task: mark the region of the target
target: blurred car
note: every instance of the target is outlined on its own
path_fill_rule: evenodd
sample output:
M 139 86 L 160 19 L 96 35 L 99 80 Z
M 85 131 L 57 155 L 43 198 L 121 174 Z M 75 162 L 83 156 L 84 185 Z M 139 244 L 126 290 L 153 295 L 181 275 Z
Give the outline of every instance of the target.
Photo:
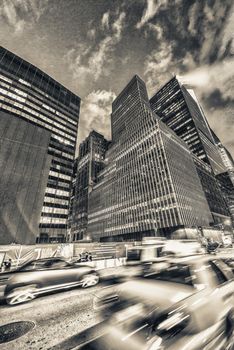
M 174 259 L 168 263 L 167 268 L 163 269 L 150 280 L 139 278 L 126 282 L 115 288 L 106 288 L 98 293 L 94 301 L 94 306 L 98 309 L 104 320 L 108 320 L 100 335 L 84 344 L 79 348 L 85 350 L 115 350 L 120 349 L 133 350 L 225 350 L 232 349 L 234 337 L 234 276 L 232 270 L 220 259 L 200 256 L 192 259 Z
M 185 239 L 183 240 L 168 240 L 165 244 L 162 250 L 162 255 L 170 255 L 180 257 L 195 255 L 200 254 L 204 254 L 205 250 L 197 240 L 193 240 Z
M 13 305 L 29 301 L 33 299 L 37 296 L 49 292 L 79 286 L 84 288 L 96 285 L 99 281 L 99 274 L 92 268 L 68 262 L 60 258 L 47 258 L 45 259 L 40 259 L 28 262 L 14 271 L 0 274 L 0 298 L 5 299 L 9 305 Z

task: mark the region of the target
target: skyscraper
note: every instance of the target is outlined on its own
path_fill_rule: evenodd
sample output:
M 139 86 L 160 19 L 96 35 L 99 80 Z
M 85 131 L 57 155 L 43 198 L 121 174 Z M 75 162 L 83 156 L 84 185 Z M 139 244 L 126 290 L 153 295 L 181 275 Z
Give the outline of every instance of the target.
M 213 135 L 203 111 L 192 88 L 188 84 L 184 84 L 176 77 L 174 77 L 161 88 L 155 94 L 150 100 L 152 110 L 159 116 L 161 120 L 171 128 L 180 138 L 186 142 L 192 152 L 200 159 L 211 166 L 212 169 L 215 174 L 225 171 L 221 158 L 214 142 Z
M 16 55 L 1 47 L 0 50 L 0 109 L 11 115 L 50 132 L 50 138 L 46 153 L 51 156 L 51 160 L 47 183 L 44 195 L 44 200 L 39 223 L 38 236 L 37 241 L 64 241 L 66 237 L 67 221 L 72 175 L 72 169 L 75 152 L 79 118 L 80 98 L 71 92 L 39 69 Z
M 95 184 L 98 172 L 103 169 L 104 165 L 104 158 L 109 142 L 99 133 L 93 130 L 85 140 L 80 144 L 79 149 L 79 155 L 77 159 L 77 165 L 75 178 L 74 183 L 74 196 L 72 200 L 71 216 L 70 221 L 70 233 L 72 241 L 80 240 L 84 238 L 87 231 L 88 219 L 89 194 Z
M 205 194 L 216 225 L 229 217 L 229 212 L 226 203 L 216 179 L 215 175 L 224 172 L 225 168 L 214 140 L 214 136 L 209 126 L 201 106 L 198 101 L 194 92 L 190 86 L 181 82 L 177 77 L 173 77 L 172 79 L 156 92 L 150 100 L 151 108 L 167 126 L 171 128 L 189 147 L 190 151 L 194 154 L 193 159 Z
M 88 231 L 95 240 L 139 240 L 145 235 L 160 235 L 169 236 L 178 229 L 184 228 L 186 233 L 186 229 L 206 225 L 213 221 L 199 180 L 190 151 L 185 143 L 153 113 L 150 107 L 147 91 L 144 83 L 137 75 L 129 83 L 113 102 L 112 107 L 111 121 L 113 142 L 106 154 L 105 167 L 97 176 L 97 182 L 93 187 L 89 200 Z

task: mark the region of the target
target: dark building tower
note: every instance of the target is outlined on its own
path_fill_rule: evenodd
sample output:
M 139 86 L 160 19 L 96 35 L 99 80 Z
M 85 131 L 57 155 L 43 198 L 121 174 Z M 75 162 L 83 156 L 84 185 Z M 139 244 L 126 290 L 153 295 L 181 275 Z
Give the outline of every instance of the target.
M 79 155 L 77 161 L 76 175 L 74 182 L 74 196 L 72 205 L 72 209 L 70 227 L 70 240 L 74 241 L 84 239 L 87 231 L 88 219 L 89 194 L 93 187 L 96 181 L 97 175 L 103 168 L 104 164 L 104 158 L 107 147 L 109 143 L 102 135 L 95 131 L 92 131 L 86 139 L 80 144 L 79 149 Z
M 189 86 L 181 83 L 175 76 L 157 92 L 150 100 L 151 108 L 160 118 L 164 123 L 168 126 L 186 143 L 193 154 L 193 159 L 205 194 L 216 225 L 227 218 L 229 213 L 223 196 L 221 192 L 215 176 L 216 175 L 225 171 L 225 168 L 222 161 L 217 147 L 214 140 L 214 136 L 209 126 L 203 111 L 197 100 L 194 92 Z
M 161 121 L 151 110 L 145 85 L 139 77 L 135 76 L 113 102 L 111 119 L 113 142 L 106 154 L 105 167 L 97 176 L 97 182 L 93 187 L 90 197 L 88 224 L 88 231 L 95 240 L 139 240 L 145 235 L 168 235 L 180 228 L 191 228 L 197 226 L 209 225 L 212 219 L 189 149 L 183 141 Z
M 66 237 L 68 210 L 72 176 L 72 168 L 74 159 L 78 127 L 80 98 L 72 93 L 60 84 L 37 68 L 14 54 L 1 47 L 0 50 L 0 108 L 11 116 L 24 121 L 25 125 L 30 124 L 38 127 L 44 135 L 43 130 L 50 134 L 49 139 L 49 144 L 45 143 L 47 148 L 47 152 L 51 160 L 49 172 L 47 175 L 46 187 L 43 193 L 44 200 L 40 218 L 38 225 L 38 241 L 64 241 Z
M 50 139 L 50 132 L 4 111 L 0 109 L 0 207 L 0 244 L 18 243 L 29 244 L 35 243 L 38 233 L 38 229 L 40 218 L 51 162 L 51 157 L 47 152 Z

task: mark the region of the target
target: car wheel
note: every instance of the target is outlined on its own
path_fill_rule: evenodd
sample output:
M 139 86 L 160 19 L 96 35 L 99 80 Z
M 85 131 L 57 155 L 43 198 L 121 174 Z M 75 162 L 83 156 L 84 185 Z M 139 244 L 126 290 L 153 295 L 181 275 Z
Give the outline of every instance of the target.
M 81 283 L 82 288 L 85 288 L 93 286 L 97 284 L 98 284 L 99 280 L 99 276 L 98 275 L 93 273 L 93 274 L 84 275 L 82 278 Z
M 28 302 L 36 298 L 35 292 L 37 288 L 37 286 L 35 285 L 27 285 L 29 286 L 24 286 L 12 289 L 7 295 L 6 297 L 6 301 L 8 305 L 15 305 L 23 303 Z

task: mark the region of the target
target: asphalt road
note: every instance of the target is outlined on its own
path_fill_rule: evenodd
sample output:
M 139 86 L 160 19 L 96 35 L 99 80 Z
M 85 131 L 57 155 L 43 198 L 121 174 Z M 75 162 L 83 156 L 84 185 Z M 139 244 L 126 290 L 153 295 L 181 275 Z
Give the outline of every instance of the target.
M 0 305 L 0 326 L 11 322 L 22 321 L 33 321 L 36 325 L 30 332 L 15 340 L 0 345 L 1 350 L 26 350 L 31 349 L 40 350 L 49 349 L 53 347 L 67 339 L 91 326 L 95 325 L 99 320 L 97 313 L 93 309 L 93 296 L 102 286 L 100 285 L 95 287 L 84 289 L 77 288 L 72 290 L 44 296 L 36 299 L 29 303 L 13 306 L 9 306 L 5 304 Z M 77 341 L 74 337 L 57 347 L 64 350 L 68 350 Z

